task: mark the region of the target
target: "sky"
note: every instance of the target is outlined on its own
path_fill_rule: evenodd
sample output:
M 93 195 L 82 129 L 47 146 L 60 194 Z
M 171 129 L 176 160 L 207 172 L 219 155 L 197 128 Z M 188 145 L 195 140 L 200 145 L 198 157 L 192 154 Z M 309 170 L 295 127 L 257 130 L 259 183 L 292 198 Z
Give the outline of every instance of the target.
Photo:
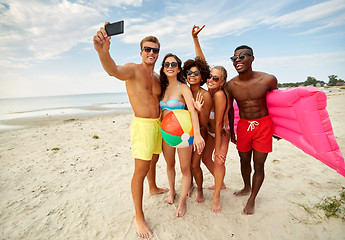
M 129 62 L 141 63 L 139 42 L 146 36 L 151 35 L 157 36 L 161 44 L 161 50 L 155 69 L 158 73 L 163 57 L 171 52 L 180 57 L 183 62 L 195 57 L 194 47 L 191 32 L 193 25 L 206 25 L 199 35 L 199 40 L 205 56 L 210 66 L 223 65 L 228 71 L 228 81 L 237 74 L 230 60 L 236 47 L 243 44 L 251 46 L 254 51 L 253 69 L 275 75 L 279 83 L 302 82 L 310 76 L 328 83 L 328 75 L 337 75 L 339 79 L 345 79 L 345 0 L 259 0 L 234 1 L 230 0 L 211 1 L 201 0 L 177 0 L 171 1 L 148 0 L 0 0 L 0 98 L 65 95 L 77 94 L 126 92 L 124 82 L 110 76 L 103 70 L 97 54 L 93 47 L 93 37 L 106 21 L 112 22 L 124 20 L 125 24 L 124 34 L 111 37 L 110 54 L 117 64 L 122 65 Z

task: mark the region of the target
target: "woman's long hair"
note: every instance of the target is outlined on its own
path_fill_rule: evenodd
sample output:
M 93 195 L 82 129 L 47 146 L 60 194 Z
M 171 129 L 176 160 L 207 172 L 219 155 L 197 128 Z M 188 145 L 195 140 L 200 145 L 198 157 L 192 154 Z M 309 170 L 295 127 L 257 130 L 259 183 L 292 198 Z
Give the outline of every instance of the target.
M 162 62 L 162 64 L 160 70 L 160 75 L 161 93 L 161 100 L 164 96 L 164 94 L 169 83 L 168 79 L 165 73 L 164 72 L 164 64 L 166 60 L 169 57 L 174 57 L 178 64 L 178 68 L 180 71 L 177 75 L 177 80 L 182 83 L 186 83 L 185 79 L 183 78 L 182 67 L 182 61 L 175 55 L 171 53 L 167 53 L 169 54 L 166 54 Z
M 215 66 L 211 69 L 215 69 L 219 70 L 222 74 L 222 78 L 221 80 L 223 83 L 220 88 L 225 94 L 226 98 L 226 105 L 223 117 L 223 127 L 221 133 L 222 135 L 226 135 L 230 133 L 228 129 L 229 127 L 229 121 L 230 121 L 227 116 L 230 108 L 230 106 L 228 102 L 228 92 L 225 90 L 224 85 L 226 84 L 227 76 L 227 70 L 222 66 Z

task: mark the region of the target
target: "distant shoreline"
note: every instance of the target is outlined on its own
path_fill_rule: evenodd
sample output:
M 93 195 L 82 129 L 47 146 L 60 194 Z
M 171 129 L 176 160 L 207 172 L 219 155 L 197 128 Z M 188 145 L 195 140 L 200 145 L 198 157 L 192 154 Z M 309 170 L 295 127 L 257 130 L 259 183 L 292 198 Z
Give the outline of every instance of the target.
M 2 132 L 20 129 L 43 126 L 49 125 L 63 121 L 69 121 L 86 119 L 99 117 L 106 116 L 116 116 L 122 114 L 134 114 L 129 103 L 123 104 L 104 104 L 87 106 L 73 107 L 50 109 L 38 111 L 31 112 L 27 112 L 28 117 L 24 114 L 20 114 L 23 116 L 0 120 L 0 133 Z M 340 87 L 329 87 L 325 88 L 321 87 L 320 90 L 324 89 L 327 96 L 344 93 L 345 89 L 341 89 Z
M 51 96 L 22 98 L 0 99 L 0 132 L 16 129 L 50 124 L 52 122 L 62 120 L 87 118 L 106 115 L 115 115 L 121 113 L 132 113 L 127 93 L 105 93 L 103 94 L 87 94 L 56 96 Z
M 70 121 L 86 119 L 99 117 L 106 116 L 116 116 L 122 114 L 133 114 L 132 108 L 128 105 L 122 106 L 124 107 L 107 108 L 100 106 L 89 106 L 74 108 L 68 108 L 58 109 L 46 111 L 42 111 L 38 114 L 36 116 L 18 117 L 10 119 L 0 120 L 0 133 L 2 132 L 14 130 L 27 128 L 44 126 L 54 124 L 63 121 Z

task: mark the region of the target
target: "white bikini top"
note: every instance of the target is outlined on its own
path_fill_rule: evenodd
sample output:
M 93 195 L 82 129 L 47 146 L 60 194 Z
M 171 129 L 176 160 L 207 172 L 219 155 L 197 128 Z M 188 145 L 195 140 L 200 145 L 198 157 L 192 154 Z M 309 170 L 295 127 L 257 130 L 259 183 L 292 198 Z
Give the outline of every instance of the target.
M 210 113 L 209 119 L 215 119 L 215 114 L 212 110 Z

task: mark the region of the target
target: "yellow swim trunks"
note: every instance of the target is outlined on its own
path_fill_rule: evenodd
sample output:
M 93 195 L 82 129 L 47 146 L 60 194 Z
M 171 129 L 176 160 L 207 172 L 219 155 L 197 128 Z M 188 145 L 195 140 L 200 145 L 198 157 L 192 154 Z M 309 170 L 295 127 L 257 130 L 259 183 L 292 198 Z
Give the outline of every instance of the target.
M 131 146 L 132 154 L 133 158 L 145 160 L 151 160 L 154 153 L 155 154 L 160 154 L 162 151 L 162 138 L 160 130 L 160 118 L 155 119 L 134 117 L 133 121 L 132 121 L 130 129 L 131 139 Z

